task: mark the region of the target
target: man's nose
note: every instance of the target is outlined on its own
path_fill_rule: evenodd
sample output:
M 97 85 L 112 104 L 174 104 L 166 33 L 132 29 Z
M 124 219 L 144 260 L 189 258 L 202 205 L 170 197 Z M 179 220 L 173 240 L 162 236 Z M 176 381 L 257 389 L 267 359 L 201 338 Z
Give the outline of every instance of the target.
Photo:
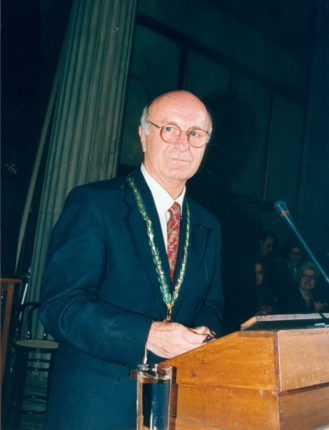
M 189 149 L 189 135 L 187 131 L 183 131 L 183 129 L 177 143 L 178 144 L 180 148 L 185 149 L 183 150 Z

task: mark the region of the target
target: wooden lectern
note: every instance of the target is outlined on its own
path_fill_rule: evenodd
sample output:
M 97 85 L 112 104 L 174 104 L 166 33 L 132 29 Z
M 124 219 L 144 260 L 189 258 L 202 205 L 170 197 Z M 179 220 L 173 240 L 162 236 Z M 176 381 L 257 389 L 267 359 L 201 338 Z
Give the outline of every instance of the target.
M 172 395 L 171 430 L 278 430 L 300 430 L 329 429 L 329 326 L 316 314 L 312 314 L 302 319 L 297 315 L 287 316 L 256 317 L 243 325 L 243 330 L 226 336 L 187 353 L 165 362 L 176 367 L 176 373 Z M 293 328 L 282 328 L 282 323 L 289 323 Z M 269 323 L 269 329 L 264 329 L 264 321 Z M 298 329 L 298 321 L 304 323 Z

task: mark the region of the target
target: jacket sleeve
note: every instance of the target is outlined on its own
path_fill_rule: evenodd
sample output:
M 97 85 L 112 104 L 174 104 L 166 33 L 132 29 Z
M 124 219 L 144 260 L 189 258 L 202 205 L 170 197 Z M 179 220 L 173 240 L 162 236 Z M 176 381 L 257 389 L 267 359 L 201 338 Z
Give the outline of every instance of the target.
M 52 233 L 42 283 L 41 310 L 40 318 L 45 328 L 54 338 L 60 342 L 68 344 L 81 351 L 94 357 L 130 367 L 134 367 L 142 361 L 146 341 L 152 320 L 144 316 L 114 305 L 99 298 L 99 291 L 103 283 L 106 261 L 106 256 L 108 252 L 106 238 L 108 234 L 99 201 L 94 195 L 95 191 L 87 187 L 79 187 L 72 191 L 67 200 L 63 212 Z M 116 288 L 115 283 L 105 286 L 109 288 Z

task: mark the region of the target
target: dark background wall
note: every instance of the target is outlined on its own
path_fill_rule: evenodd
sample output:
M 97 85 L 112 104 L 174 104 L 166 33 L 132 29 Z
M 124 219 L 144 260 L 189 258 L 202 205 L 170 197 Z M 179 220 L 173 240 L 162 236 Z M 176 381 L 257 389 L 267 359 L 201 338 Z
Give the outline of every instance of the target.
M 248 252 L 256 234 L 263 227 L 275 230 L 283 242 L 291 233 L 273 213 L 273 202 L 278 199 L 286 200 L 297 222 L 306 233 L 306 237 L 320 255 L 324 251 L 326 226 L 321 222 L 309 222 L 308 213 L 304 208 L 311 196 L 322 201 L 328 197 L 328 184 L 311 178 L 309 166 L 321 165 L 321 172 L 326 168 L 322 158 L 327 152 L 321 147 L 314 151 L 309 126 L 311 93 L 315 51 L 318 2 L 311 0 L 272 1 L 248 0 L 210 0 L 203 2 L 192 0 L 140 0 L 136 22 L 136 29 L 127 98 L 119 172 L 125 172 L 138 163 L 141 155 L 136 131 L 141 110 L 150 99 L 162 92 L 175 88 L 185 88 L 196 93 L 208 104 L 212 112 L 215 128 L 213 138 L 200 174 L 191 184 L 192 192 L 222 220 L 226 244 Z M 3 148 L 2 167 L 3 183 L 3 275 L 14 276 L 18 232 L 29 182 L 71 4 L 68 0 L 32 0 L 28 2 L 14 0 L 3 3 L 2 76 Z M 37 187 L 30 217 L 20 270 L 24 271 L 28 267 L 33 241 L 34 225 L 38 209 L 38 191 Z M 37 185 L 42 183 L 42 169 Z
M 2 212 L 1 234 L 2 238 L 2 276 L 14 277 L 15 271 L 15 266 L 17 239 L 26 198 L 50 95 L 71 6 L 71 0 L 31 0 L 27 2 L 23 0 L 4 0 L 2 4 L 2 47 L 1 51 L 2 59 L 2 92 L 1 96 L 2 112 L 2 125 L 1 129 L 2 147 L 2 192 L 1 196 Z M 23 271 L 30 263 L 34 229 L 37 215 L 42 176 L 41 174 L 32 208 L 25 242 L 26 254 Z

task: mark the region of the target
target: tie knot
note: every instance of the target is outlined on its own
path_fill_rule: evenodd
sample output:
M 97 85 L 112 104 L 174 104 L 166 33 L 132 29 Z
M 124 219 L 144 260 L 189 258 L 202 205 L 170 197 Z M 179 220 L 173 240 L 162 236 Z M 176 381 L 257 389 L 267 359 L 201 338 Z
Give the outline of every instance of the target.
M 180 204 L 176 202 L 175 201 L 169 209 L 170 217 L 174 219 L 179 219 L 181 211 Z

